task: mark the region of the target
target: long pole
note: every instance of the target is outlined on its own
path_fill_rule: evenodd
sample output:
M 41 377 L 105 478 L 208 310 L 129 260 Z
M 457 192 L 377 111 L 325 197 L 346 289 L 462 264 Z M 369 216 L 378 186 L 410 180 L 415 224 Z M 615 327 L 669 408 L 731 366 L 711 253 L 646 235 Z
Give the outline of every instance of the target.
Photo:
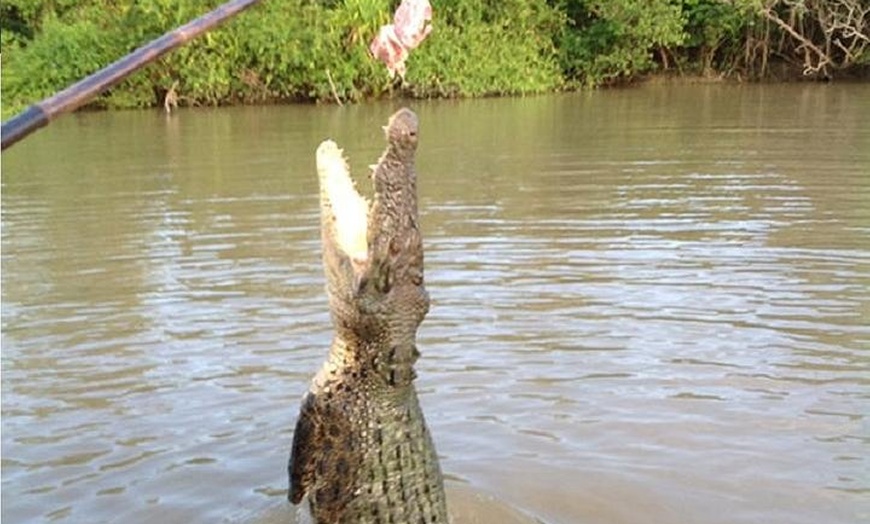
M 112 87 L 133 72 L 154 61 L 161 56 L 187 42 L 258 2 L 260 0 L 232 0 L 184 25 L 175 29 L 152 41 L 97 72 L 50 97 L 30 106 L 19 114 L 2 123 L 0 127 L 0 150 L 4 150 L 62 114 L 73 111 L 86 103 L 100 93 Z

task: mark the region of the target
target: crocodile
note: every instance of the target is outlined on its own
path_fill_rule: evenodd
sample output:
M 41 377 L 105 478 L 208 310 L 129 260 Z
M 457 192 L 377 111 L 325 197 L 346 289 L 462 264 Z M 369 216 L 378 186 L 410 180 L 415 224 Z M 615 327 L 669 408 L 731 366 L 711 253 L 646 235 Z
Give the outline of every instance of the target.
M 417 115 L 405 107 L 392 115 L 384 129 L 388 145 L 372 172 L 374 192 L 371 202 L 358 194 L 342 151 L 333 141 L 325 141 L 317 148 L 316 159 L 320 188 L 321 231 L 328 300 L 335 334 L 326 361 L 314 377 L 303 399 L 290 454 L 288 500 L 298 505 L 307 494 L 312 516 L 317 524 L 448 523 L 442 473 L 431 435 L 427 427 L 413 381 L 416 377 L 414 365 L 419 356 L 415 333 L 429 310 L 429 297 L 424 285 L 423 251 L 418 212 L 415 163 L 419 127 Z

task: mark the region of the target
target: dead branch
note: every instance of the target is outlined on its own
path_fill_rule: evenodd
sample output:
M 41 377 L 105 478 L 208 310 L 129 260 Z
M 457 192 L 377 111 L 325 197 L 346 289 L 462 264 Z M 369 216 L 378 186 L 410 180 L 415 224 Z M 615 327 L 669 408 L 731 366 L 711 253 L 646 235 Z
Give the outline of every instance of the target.
M 827 74 L 828 68 L 844 69 L 858 62 L 865 51 L 870 45 L 870 34 L 868 34 L 868 20 L 870 13 L 870 5 L 860 0 L 770 0 L 760 11 L 763 16 L 782 31 L 782 35 L 792 41 L 791 46 L 786 46 L 786 41 L 781 41 L 779 49 L 790 47 L 793 51 L 803 55 L 805 75 L 822 73 Z

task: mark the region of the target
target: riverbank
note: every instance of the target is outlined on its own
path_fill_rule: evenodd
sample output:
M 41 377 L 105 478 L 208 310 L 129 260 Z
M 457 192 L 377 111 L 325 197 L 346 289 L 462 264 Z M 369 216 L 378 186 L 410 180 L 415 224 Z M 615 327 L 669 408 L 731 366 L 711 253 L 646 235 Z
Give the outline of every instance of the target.
M 160 106 L 173 85 L 181 106 L 314 102 L 354 102 L 393 97 L 438 98 L 516 95 L 629 84 L 647 76 L 720 78 L 734 80 L 870 78 L 866 16 L 870 11 L 853 0 L 832 0 L 826 10 L 808 11 L 799 28 L 790 26 L 796 7 L 781 1 L 765 7 L 754 0 L 739 0 L 727 3 L 716 0 L 655 0 L 638 5 L 630 0 L 599 2 L 591 0 L 511 0 L 490 5 L 476 2 L 435 1 L 434 33 L 411 57 L 405 83 L 390 79 L 382 65 L 371 58 L 367 46 L 380 26 L 389 21 L 395 2 L 385 0 L 264 2 L 219 29 L 197 39 L 137 73 L 92 102 L 91 108 L 138 108 Z M 114 61 L 139 46 L 219 5 L 220 1 L 169 0 L 149 3 L 88 1 L 64 2 L 9 0 L 2 5 L 2 115 L 4 119 Z M 843 28 L 829 30 L 835 15 Z

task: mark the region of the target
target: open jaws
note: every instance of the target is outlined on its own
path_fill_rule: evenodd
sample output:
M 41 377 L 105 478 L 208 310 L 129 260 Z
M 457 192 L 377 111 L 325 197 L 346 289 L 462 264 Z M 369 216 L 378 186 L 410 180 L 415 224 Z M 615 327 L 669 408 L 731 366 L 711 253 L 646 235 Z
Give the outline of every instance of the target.
M 320 185 L 325 241 L 329 242 L 343 254 L 348 257 L 354 269 L 355 279 L 359 279 L 367 266 L 368 258 L 367 224 L 370 207 L 369 202 L 357 192 L 354 181 L 350 177 L 348 166 L 342 150 L 330 139 L 320 144 L 316 153 L 316 162 Z

